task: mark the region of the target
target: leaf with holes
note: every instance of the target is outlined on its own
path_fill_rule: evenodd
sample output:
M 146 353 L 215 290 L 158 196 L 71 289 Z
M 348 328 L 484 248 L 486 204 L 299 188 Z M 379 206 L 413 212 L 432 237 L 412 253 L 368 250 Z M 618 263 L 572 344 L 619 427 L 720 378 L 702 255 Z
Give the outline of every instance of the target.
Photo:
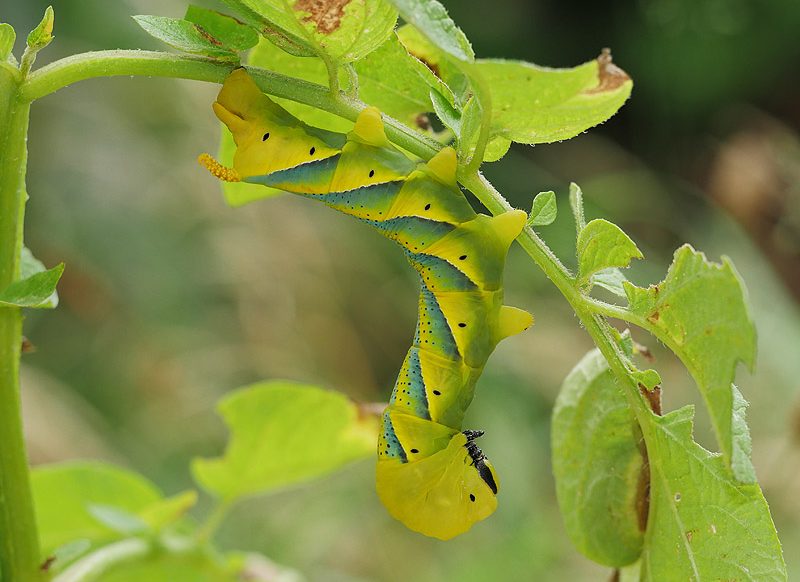
M 755 475 L 750 462 L 742 457 L 748 448 L 746 426 L 735 420 L 734 395 L 732 387 L 737 363 L 742 362 L 752 368 L 755 361 L 756 344 L 755 329 L 748 307 L 742 282 L 732 263 L 726 258 L 719 264 L 708 261 L 705 256 L 688 245 L 684 245 L 675 252 L 673 261 L 664 280 L 647 288 L 640 288 L 628 282 L 624 283 L 630 310 L 642 319 L 642 325 L 670 348 L 681 360 L 694 378 L 708 408 L 718 443 L 726 461 L 742 482 L 754 482 Z
M 718 455 L 708 452 L 692 440 L 693 407 L 688 406 L 661 417 L 651 415 L 649 422 L 648 452 L 651 471 L 650 509 L 641 568 L 641 580 L 647 582 L 666 580 L 736 580 L 785 581 L 787 577 L 780 544 L 766 502 L 758 485 L 738 482 L 728 469 L 726 461 Z

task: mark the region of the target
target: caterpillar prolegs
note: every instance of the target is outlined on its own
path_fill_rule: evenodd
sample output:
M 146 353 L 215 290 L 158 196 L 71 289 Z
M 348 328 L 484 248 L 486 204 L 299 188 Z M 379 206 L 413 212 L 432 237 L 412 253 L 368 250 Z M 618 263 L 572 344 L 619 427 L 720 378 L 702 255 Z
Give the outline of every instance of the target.
M 378 495 L 390 514 L 415 531 L 445 540 L 464 532 L 495 511 L 498 480 L 493 467 L 474 442 L 481 431 L 462 431 L 462 421 L 486 361 L 500 340 L 525 330 L 533 321 L 530 313 L 503 305 L 502 277 L 507 250 L 525 225 L 526 214 L 516 209 L 494 217 L 475 213 L 456 183 L 457 153 L 448 146 L 428 162 L 411 159 L 388 142 L 379 110 L 369 106 L 359 116 L 352 131 L 344 135 L 305 125 L 263 94 L 242 68 L 229 75 L 212 109 L 232 133 L 237 147 L 232 168 L 225 168 L 205 153 L 199 159 L 219 179 L 262 184 L 322 201 L 333 208 L 364 221 L 401 246 L 420 278 L 419 317 L 412 347 L 408 351 L 382 419 L 383 430 L 379 438 L 376 479 Z

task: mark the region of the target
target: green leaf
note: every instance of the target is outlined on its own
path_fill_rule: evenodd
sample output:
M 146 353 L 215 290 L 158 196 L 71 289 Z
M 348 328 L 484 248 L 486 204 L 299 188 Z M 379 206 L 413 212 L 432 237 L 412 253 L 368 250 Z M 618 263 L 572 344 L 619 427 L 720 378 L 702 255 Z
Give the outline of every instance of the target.
M 627 298 L 623 284 L 628 280 L 619 268 L 614 267 L 601 270 L 591 276 L 590 280 L 591 284 L 605 289 L 622 298 Z
M 362 100 L 377 107 L 385 113 L 405 123 L 414 128 L 417 115 L 432 111 L 431 90 L 441 94 L 449 93 L 447 86 L 420 61 L 408 53 L 394 33 L 380 47 L 354 65 L 359 77 L 359 93 Z
M 413 26 L 407 24 L 398 28 L 396 32 L 401 42 L 408 52 L 427 66 L 432 73 L 446 84 L 449 90 L 447 97 L 452 93 L 455 100 L 450 103 L 463 107 L 472 95 L 469 80 L 456 63 Z
M 4 23 L 0 23 L 0 61 L 6 61 L 11 53 L 16 37 L 15 30 L 10 24 Z
M 488 162 L 493 162 L 498 161 L 503 158 L 510 148 L 512 142 L 501 136 L 495 136 L 490 139 L 484 152 L 483 161 Z
M 739 481 L 746 483 L 757 483 L 757 477 L 751 460 L 752 442 L 745 417 L 748 404 L 736 386 L 732 383 L 733 403 L 732 430 L 732 446 L 731 465 L 733 473 Z
M 147 524 L 139 517 L 127 511 L 112 506 L 101 504 L 87 504 L 87 511 L 100 523 L 105 526 L 124 536 L 130 536 L 142 533 L 147 530 Z
M 666 580 L 787 580 L 787 575 L 779 541 L 765 499 L 757 484 L 743 484 L 734 479 L 722 458 L 705 450 L 692 440 L 693 407 L 687 406 L 662 417 L 650 416 L 652 438 L 648 439 L 648 455 L 652 474 L 649 517 L 641 568 L 641 580 L 646 582 Z
M 235 53 L 203 27 L 195 23 L 184 20 L 158 16 L 145 15 L 133 16 L 136 22 L 150 35 L 175 48 L 188 53 L 197 54 L 228 60 L 234 60 L 238 58 Z
M 312 56 L 316 54 L 311 42 L 298 31 L 292 32 L 295 27 L 296 21 L 292 20 L 288 23 L 289 29 L 280 26 L 274 21 L 281 20 L 283 15 L 281 11 L 268 5 L 261 7 L 263 13 L 251 7 L 260 5 L 258 0 L 221 0 L 232 8 L 245 22 L 282 50 L 294 56 Z
M 147 524 L 148 528 L 153 531 L 158 531 L 169 525 L 173 524 L 185 516 L 188 511 L 196 504 L 198 496 L 197 492 L 193 490 L 188 490 L 183 492 L 161 500 L 149 506 L 138 515 L 142 521 Z
M 460 163 L 465 163 L 471 159 L 474 154 L 481 127 L 482 111 L 480 102 L 476 96 L 472 96 L 467 102 L 461 113 L 460 134 L 457 135 L 457 148 L 458 158 Z
M 383 0 L 346 0 L 339 2 L 320 2 L 312 0 L 225 0 L 228 5 L 233 6 L 256 26 L 262 33 L 279 47 L 296 56 L 307 56 L 321 52 L 339 64 L 355 61 L 367 55 L 383 43 L 391 34 L 397 19 L 397 13 L 391 5 Z
M 596 349 L 582 359 L 565 379 L 555 405 L 552 424 L 552 457 L 559 506 L 570 538 L 581 553 L 604 565 L 619 567 L 636 562 L 642 550 L 646 509 L 643 505 L 646 481 L 644 460 L 639 447 L 640 433 L 626 401 L 603 357 Z
M 632 259 L 639 259 L 643 257 L 642 253 L 631 239 L 616 225 L 603 219 L 593 219 L 579 233 L 577 243 L 577 251 L 579 268 L 578 279 L 579 286 L 585 286 L 589 281 L 591 276 L 599 271 L 613 267 L 622 268 L 628 267 Z
M 52 6 L 48 6 L 41 21 L 29 34 L 27 38 L 27 46 L 34 51 L 38 51 L 50 44 L 54 38 L 52 34 L 54 25 L 54 12 Z
M 63 262 L 49 270 L 39 270 L 45 268 L 30 253 L 27 249 L 23 249 L 21 260 L 21 278 L 11 284 L 0 292 L 0 305 L 35 308 L 52 308 L 57 305 L 58 299 L 55 293 L 56 286 L 64 270 Z
M 456 137 L 460 136 L 461 130 L 461 115 L 454 107 L 450 101 L 437 90 L 432 89 L 430 92 L 430 99 L 436 114 L 439 119 L 445 126 L 451 130 Z
M 211 552 L 194 551 L 190 552 L 177 552 L 155 551 L 134 561 L 122 562 L 103 573 L 102 578 L 97 578 L 103 582 L 240 582 L 246 578 L 238 576 L 236 572 L 230 570 L 216 560 Z M 250 578 L 255 581 L 259 578 Z
M 32 471 L 32 486 L 43 555 L 49 555 L 58 547 L 77 539 L 87 539 L 94 543 L 106 542 L 120 537 L 115 530 L 97 520 L 91 511 L 91 506 L 108 506 L 138 517 L 151 506 L 161 501 L 162 496 L 152 483 L 136 473 L 98 462 L 69 462 L 37 467 Z
M 268 492 L 302 483 L 329 473 L 354 460 L 374 456 L 378 427 L 377 418 L 360 414 L 356 405 L 342 394 L 310 386 L 281 381 L 274 381 L 248 386 L 226 397 L 217 406 L 231 432 L 231 439 L 223 457 L 216 459 L 195 459 L 192 464 L 192 472 L 197 482 L 209 492 L 230 502 L 244 496 Z
M 751 368 L 755 363 L 756 342 L 755 329 L 745 297 L 744 285 L 731 262 L 723 257 L 722 264 L 710 263 L 704 255 L 686 244 L 677 250 L 664 281 L 648 288 L 639 288 L 630 283 L 624 283 L 630 310 L 642 319 L 642 325 L 670 348 L 681 360 L 694 378 L 708 408 L 719 446 L 725 459 L 740 480 L 747 482 L 754 480 L 748 463 L 743 462 L 743 423 L 738 421 L 734 428 L 734 395 L 732 387 L 737 363 L 741 361 Z
M 528 223 L 529 226 L 545 226 L 553 223 L 557 216 L 557 205 L 555 193 L 552 191 L 540 192 L 534 199 L 531 211 L 529 214 Z
M 523 62 L 495 60 L 478 60 L 474 66 L 492 92 L 492 132 L 515 142 L 528 144 L 547 143 L 571 138 L 613 116 L 630 96 L 632 81 L 622 70 L 611 64 L 610 57 L 601 56 L 597 59 L 571 69 L 550 69 Z
M 448 15 L 446 9 L 436 0 L 388 0 L 395 6 L 402 17 L 406 22 L 413 26 L 433 44 L 445 53 L 459 61 L 468 62 L 474 61 L 474 53 L 470 44 L 464 33 L 459 29 Z
M 299 57 L 293 56 L 280 49 L 270 42 L 262 40 L 251 52 L 248 59 L 250 65 L 265 68 L 275 72 L 321 85 L 327 85 L 328 81 L 327 69 L 321 59 L 314 57 Z M 346 132 L 352 129 L 353 124 L 347 120 L 314 107 L 289 100 L 269 96 L 296 117 L 310 125 L 337 132 Z
M 218 12 L 193 5 L 189 5 L 185 15 L 185 20 L 197 25 L 209 33 L 224 46 L 234 52 L 240 52 L 251 48 L 259 42 L 259 36 L 256 30 L 232 17 Z
M 571 183 L 569 190 L 569 200 L 576 226 L 577 235 L 579 236 L 581 231 L 585 228 L 586 225 L 583 206 L 583 197 L 581 188 L 576 183 Z

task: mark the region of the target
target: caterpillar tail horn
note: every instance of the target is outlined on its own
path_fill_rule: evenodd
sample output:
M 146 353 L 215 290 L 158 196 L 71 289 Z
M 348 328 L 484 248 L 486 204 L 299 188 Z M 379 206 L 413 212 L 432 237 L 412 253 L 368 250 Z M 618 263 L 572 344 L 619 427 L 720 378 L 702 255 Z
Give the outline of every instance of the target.
M 241 177 L 235 169 L 226 167 L 216 160 L 209 153 L 203 153 L 198 156 L 198 163 L 209 171 L 212 175 L 225 182 L 241 182 Z

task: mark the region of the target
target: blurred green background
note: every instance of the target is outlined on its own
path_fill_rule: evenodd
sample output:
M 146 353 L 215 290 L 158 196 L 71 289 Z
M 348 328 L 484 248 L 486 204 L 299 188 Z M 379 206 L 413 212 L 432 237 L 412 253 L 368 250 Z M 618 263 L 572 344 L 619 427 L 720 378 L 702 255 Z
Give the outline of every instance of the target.
M 252 381 L 279 377 L 317 383 L 365 401 L 385 401 L 414 330 L 416 280 L 395 245 L 347 217 L 290 195 L 232 210 L 225 206 L 218 185 L 194 161 L 200 151 L 216 151 L 219 129 L 210 109 L 217 87 L 175 80 L 115 78 L 86 81 L 33 104 L 30 144 L 27 245 L 49 266 L 63 260 L 68 266 L 59 288 L 62 303 L 56 312 L 28 313 L 25 332 L 38 350 L 23 359 L 25 422 L 34 463 L 89 457 L 111 461 L 144 472 L 169 494 L 191 486 L 187 462 L 194 456 L 220 454 L 227 434 L 213 407 L 220 395 Z M 588 215 L 617 221 L 637 242 L 649 261 L 632 269 L 631 278 L 640 285 L 662 279 L 673 250 L 686 240 L 715 259 L 729 254 L 747 283 L 761 340 L 756 374 L 740 370 L 738 381 L 749 402 L 755 464 L 782 539 L 790 571 L 800 571 L 800 439 L 800 35 L 800 3 L 794 0 L 624 0 L 612 4 L 549 0 L 445 1 L 481 57 L 519 58 L 558 68 L 592 60 L 606 45 L 635 82 L 632 100 L 608 123 L 566 143 L 514 148 L 504 160 L 484 170 L 515 206 L 528 209 L 534 192 L 555 189 L 562 216 L 540 232 L 569 264 L 575 240 L 565 195 L 570 180 L 584 187 Z M 501 345 L 485 371 L 467 425 L 488 431 L 481 444 L 501 474 L 502 490 L 497 514 L 457 540 L 444 544 L 407 531 L 386 514 L 373 491 L 373 464 L 365 462 L 303 488 L 244 503 L 224 524 L 217 539 L 223 547 L 257 550 L 315 580 L 604 580 L 611 573 L 576 554 L 567 538 L 556 507 L 549 458 L 549 415 L 562 378 L 592 344 L 564 301 L 517 247 L 511 251 L 506 280 L 508 303 L 531 310 L 538 318 L 534 329 Z M 76 52 L 108 48 L 162 48 L 128 17 L 136 13 L 181 17 L 186 3 L 176 0 L 54 0 L 56 41 L 40 56 L 40 64 Z M 653 350 L 664 381 L 666 408 L 699 401 L 688 376 L 674 358 L 642 332 L 633 337 Z M 16 26 L 19 40 L 39 21 L 47 1 L 11 0 L 0 7 L 0 19 Z M 695 437 L 714 448 L 702 406 Z

